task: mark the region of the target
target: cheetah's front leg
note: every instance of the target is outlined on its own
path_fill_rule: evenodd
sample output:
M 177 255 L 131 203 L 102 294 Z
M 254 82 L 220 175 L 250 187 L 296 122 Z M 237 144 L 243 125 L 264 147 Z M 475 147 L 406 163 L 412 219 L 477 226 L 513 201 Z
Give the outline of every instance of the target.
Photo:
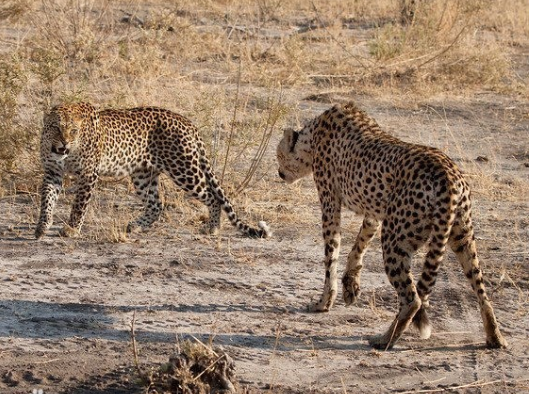
M 356 241 L 347 259 L 347 264 L 344 275 L 342 279 L 343 287 L 343 298 L 347 307 L 355 303 L 360 293 L 360 280 L 361 270 L 363 266 L 363 257 L 370 242 L 376 233 L 380 223 L 374 219 L 365 216 Z
M 335 300 L 337 293 L 337 267 L 340 248 L 341 237 L 340 232 L 341 205 L 339 201 L 325 197 L 322 201 L 323 235 L 325 247 L 325 257 L 324 261 L 325 269 L 325 279 L 323 293 L 319 302 L 310 305 L 309 310 L 313 312 L 325 312 L 330 310 Z

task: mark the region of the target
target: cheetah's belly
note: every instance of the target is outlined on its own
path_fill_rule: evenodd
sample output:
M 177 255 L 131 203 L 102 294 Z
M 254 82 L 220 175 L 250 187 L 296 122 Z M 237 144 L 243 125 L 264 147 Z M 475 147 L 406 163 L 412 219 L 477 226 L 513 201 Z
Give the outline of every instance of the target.
M 384 216 L 385 212 L 385 201 L 381 201 L 376 198 L 376 196 L 369 196 L 367 197 L 358 193 L 345 197 L 343 200 L 343 205 L 348 209 L 358 215 L 364 215 L 373 218 L 377 220 L 382 220 Z M 368 203 L 372 200 L 372 204 Z

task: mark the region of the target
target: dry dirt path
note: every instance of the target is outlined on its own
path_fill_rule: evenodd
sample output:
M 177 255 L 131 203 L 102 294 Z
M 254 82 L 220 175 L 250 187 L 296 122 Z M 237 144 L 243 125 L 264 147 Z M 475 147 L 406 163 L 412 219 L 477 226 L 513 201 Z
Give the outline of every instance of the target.
M 146 366 L 165 362 L 175 349 L 177 340 L 193 337 L 223 346 L 235 360 L 240 383 L 258 392 L 289 393 L 315 392 L 338 393 L 435 392 L 485 393 L 519 393 L 528 391 L 529 344 L 528 311 L 528 203 L 521 196 L 528 185 L 528 170 L 517 154 L 525 151 L 525 124 L 509 128 L 506 140 L 496 148 L 495 142 L 502 124 L 496 124 L 491 106 L 464 108 L 453 104 L 447 108 L 447 129 L 462 131 L 457 139 L 443 138 L 456 144 L 448 153 L 470 170 L 475 158 L 489 151 L 489 162 L 480 163 L 480 173 L 473 172 L 470 179 L 480 188 L 484 185 L 479 176 L 487 176 L 488 187 L 476 197 L 475 217 L 487 283 L 501 327 L 510 345 L 506 350 L 486 350 L 477 303 L 457 263 L 450 254 L 442 270 L 432 300 L 433 337 L 423 342 L 410 330 L 392 351 L 378 352 L 368 347 L 367 338 L 384 330 L 395 314 L 396 299 L 383 271 L 379 243 L 374 240 L 365 259 L 361 296 L 355 307 L 345 308 L 339 298 L 331 313 L 307 314 L 305 306 L 318 296 L 322 285 L 321 245 L 318 207 L 310 179 L 302 187 L 304 200 L 273 201 L 266 209 L 301 210 L 303 224 L 291 229 L 291 223 L 271 223 L 276 235 L 270 240 L 251 240 L 240 237 L 226 222 L 220 238 L 202 237 L 194 225 L 177 227 L 172 213 L 149 234 L 140 234 L 121 244 L 86 237 L 76 240 L 58 238 L 57 225 L 38 243 L 33 238 L 36 205 L 35 196 L 21 195 L 0 199 L 0 394 L 25 394 L 41 388 L 45 394 L 64 393 L 132 393 L 144 391 L 135 384 L 129 330 L 134 314 L 141 363 Z M 375 117 L 403 138 L 424 142 L 432 137 L 435 146 L 443 146 L 442 134 L 431 128 L 442 119 L 432 110 L 409 111 L 369 105 Z M 349 250 L 361 219 L 345 216 L 342 262 Z M 284 186 L 276 179 L 274 170 L 267 183 L 282 191 Z M 59 205 L 59 217 L 66 217 L 67 206 L 64 198 Z M 90 219 L 85 227 L 89 235 L 96 225 Z

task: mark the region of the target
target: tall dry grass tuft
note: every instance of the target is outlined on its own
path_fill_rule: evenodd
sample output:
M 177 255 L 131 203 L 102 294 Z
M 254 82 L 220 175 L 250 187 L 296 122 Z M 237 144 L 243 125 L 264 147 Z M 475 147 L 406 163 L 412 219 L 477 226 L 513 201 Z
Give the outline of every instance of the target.
M 21 95 L 27 81 L 27 75 L 23 67 L 21 59 L 15 54 L 9 55 L 0 55 L 0 142 L 0 175 L 4 185 L 0 185 L 0 196 L 9 190 L 13 189 L 13 178 L 18 175 L 19 165 L 23 160 L 28 160 L 28 154 L 35 155 L 35 139 L 29 128 L 21 122 L 18 109 Z
M 470 2 L 456 1 L 435 1 L 430 2 L 418 1 L 414 2 L 413 15 L 409 24 L 389 23 L 377 30 L 370 44 L 370 53 L 377 62 L 378 67 L 389 80 L 404 87 L 408 84 L 433 84 L 432 88 L 464 90 L 466 86 L 482 86 L 486 89 L 503 90 L 509 81 L 512 73 L 510 54 L 502 50 L 503 42 L 492 33 L 493 27 L 486 25 L 490 20 L 494 23 L 499 23 L 492 12 L 498 13 L 494 2 L 482 0 Z M 482 15 L 489 16 L 481 20 Z
M 18 151 L 28 142 L 26 134 L 17 120 L 17 110 L 19 98 L 27 78 L 20 61 L 16 56 L 3 56 L 0 60 L 0 139 L 4 142 L 0 146 L 0 159 L 5 170 L 13 170 L 15 167 L 15 163 Z
M 5 0 L 0 6 L 0 21 L 5 20 L 12 22 L 16 22 L 18 20 L 31 9 L 31 2 L 28 0 Z

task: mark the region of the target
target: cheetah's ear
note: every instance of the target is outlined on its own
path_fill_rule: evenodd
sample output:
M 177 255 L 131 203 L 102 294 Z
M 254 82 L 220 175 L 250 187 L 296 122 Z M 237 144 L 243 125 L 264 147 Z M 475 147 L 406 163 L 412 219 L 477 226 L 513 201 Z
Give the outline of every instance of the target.
M 296 131 L 291 130 L 291 137 L 289 145 L 289 149 L 290 153 L 293 153 L 295 149 L 296 144 L 298 141 L 299 133 Z

